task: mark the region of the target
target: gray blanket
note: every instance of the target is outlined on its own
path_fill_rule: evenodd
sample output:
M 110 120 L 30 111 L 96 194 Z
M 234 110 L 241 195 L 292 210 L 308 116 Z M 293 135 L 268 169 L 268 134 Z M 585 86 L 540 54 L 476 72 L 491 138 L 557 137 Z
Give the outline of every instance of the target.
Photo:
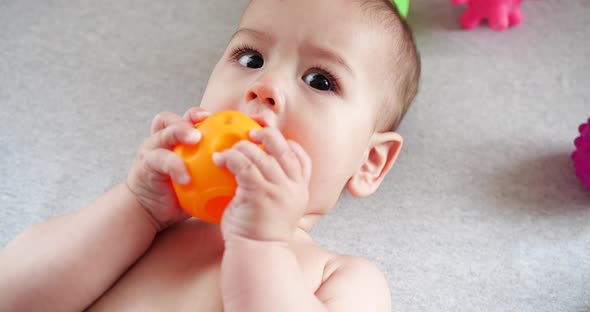
M 484 26 L 470 32 L 460 30 L 458 20 L 463 8 L 441 0 L 412 0 L 409 21 L 414 29 L 423 62 L 423 78 L 419 96 L 399 131 L 407 140 L 398 162 L 378 193 L 362 201 L 345 194 L 336 209 L 315 227 L 312 234 L 322 246 L 334 251 L 366 257 L 376 262 L 391 282 L 394 311 L 590 311 L 590 192 L 577 183 L 569 157 L 578 126 L 590 116 L 590 0 L 567 0 L 524 1 L 522 7 L 526 20 L 521 26 L 499 34 Z M 141 0 L 64 1 L 1 0 L 0 13 L 0 247 L 33 224 L 51 216 L 82 207 L 106 189 L 124 178 L 135 151 L 148 132 L 151 118 L 160 110 L 182 113 L 187 107 L 197 105 L 209 74 L 236 25 L 246 0 L 155 1 Z

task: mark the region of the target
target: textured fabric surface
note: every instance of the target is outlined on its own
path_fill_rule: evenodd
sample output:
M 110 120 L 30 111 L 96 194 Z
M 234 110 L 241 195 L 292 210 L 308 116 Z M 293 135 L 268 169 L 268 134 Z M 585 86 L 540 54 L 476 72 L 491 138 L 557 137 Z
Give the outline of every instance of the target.
M 590 116 L 590 0 L 567 0 L 524 1 L 522 7 L 526 20 L 520 27 L 498 34 L 483 26 L 469 33 L 459 29 L 458 20 L 463 8 L 441 0 L 412 0 L 409 22 L 414 29 L 423 62 L 423 77 L 419 97 L 399 130 L 406 142 L 398 162 L 377 194 L 361 200 L 345 194 L 335 210 L 311 231 L 321 245 L 333 251 L 366 257 L 376 262 L 390 280 L 394 311 L 590 311 L 590 192 L 577 183 L 569 157 L 578 126 Z M 124 179 L 135 150 L 148 134 L 151 118 L 161 110 L 182 113 L 187 107 L 197 105 L 211 70 L 235 27 L 246 0 L 153 1 L 141 0 L 65 1 L 1 0 L 0 5 L 0 233 L 0 247 L 33 224 L 51 216 L 82 207 L 106 189 Z

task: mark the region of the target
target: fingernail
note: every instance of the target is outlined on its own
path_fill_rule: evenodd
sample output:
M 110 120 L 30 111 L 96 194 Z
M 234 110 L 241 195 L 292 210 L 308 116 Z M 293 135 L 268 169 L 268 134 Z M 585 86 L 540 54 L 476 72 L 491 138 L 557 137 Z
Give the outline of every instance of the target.
M 178 177 L 178 181 L 177 182 L 184 185 L 188 183 L 189 183 L 190 179 L 190 176 L 187 174 L 183 174 Z
M 186 141 L 195 143 L 198 142 L 201 138 L 201 132 L 196 129 L 192 129 L 189 134 Z
M 194 111 L 192 112 L 191 113 L 191 119 L 193 120 L 197 120 L 202 118 L 203 117 L 208 117 L 210 114 L 210 112 L 204 111 Z
M 214 152 L 212 155 L 213 162 L 217 165 L 219 164 L 220 158 L 220 153 L 218 152 Z
M 250 137 L 254 138 L 255 137 L 259 135 L 261 130 L 257 129 L 254 129 L 250 131 Z

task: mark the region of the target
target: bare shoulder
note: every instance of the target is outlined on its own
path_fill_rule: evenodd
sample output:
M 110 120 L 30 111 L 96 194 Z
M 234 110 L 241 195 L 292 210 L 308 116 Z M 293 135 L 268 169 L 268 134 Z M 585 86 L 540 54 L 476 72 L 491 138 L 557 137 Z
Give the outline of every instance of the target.
M 317 298 L 322 301 L 329 311 L 391 311 L 391 296 L 389 287 L 386 279 L 382 271 L 372 262 L 363 258 L 345 255 L 332 254 L 329 258 L 324 267 L 324 271 L 320 287 L 316 293 Z

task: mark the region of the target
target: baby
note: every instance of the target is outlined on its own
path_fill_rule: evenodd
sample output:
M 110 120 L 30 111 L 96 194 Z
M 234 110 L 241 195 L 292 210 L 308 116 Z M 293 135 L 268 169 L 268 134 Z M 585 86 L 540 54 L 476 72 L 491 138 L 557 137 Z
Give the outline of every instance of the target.
M 416 94 L 420 70 L 419 57 L 409 29 L 389 0 L 251 0 L 226 51 L 212 72 L 200 108 L 190 108 L 182 117 L 171 113 L 160 113 L 153 120 L 151 134 L 139 148 L 126 180 L 101 196 L 84 208 L 36 225 L 7 245 L 0 253 L 0 311 L 11 311 L 391 311 L 390 292 L 383 273 L 370 261 L 321 250 L 307 234 L 312 225 L 331 210 L 345 187 L 353 196 L 366 197 L 377 189 L 394 163 L 402 144 L 402 137 L 394 132 Z M 171 149 L 178 144 L 198 144 L 201 134 L 192 126 L 211 114 L 225 110 L 238 110 L 250 116 L 265 128 L 250 133 L 250 140 L 240 142 L 213 157 L 216 165 L 233 173 L 239 185 L 235 196 L 225 212 L 220 226 L 189 218 L 179 207 L 170 181 L 187 184 L 191 180 L 182 161 Z M 258 148 L 262 143 L 267 153 Z

